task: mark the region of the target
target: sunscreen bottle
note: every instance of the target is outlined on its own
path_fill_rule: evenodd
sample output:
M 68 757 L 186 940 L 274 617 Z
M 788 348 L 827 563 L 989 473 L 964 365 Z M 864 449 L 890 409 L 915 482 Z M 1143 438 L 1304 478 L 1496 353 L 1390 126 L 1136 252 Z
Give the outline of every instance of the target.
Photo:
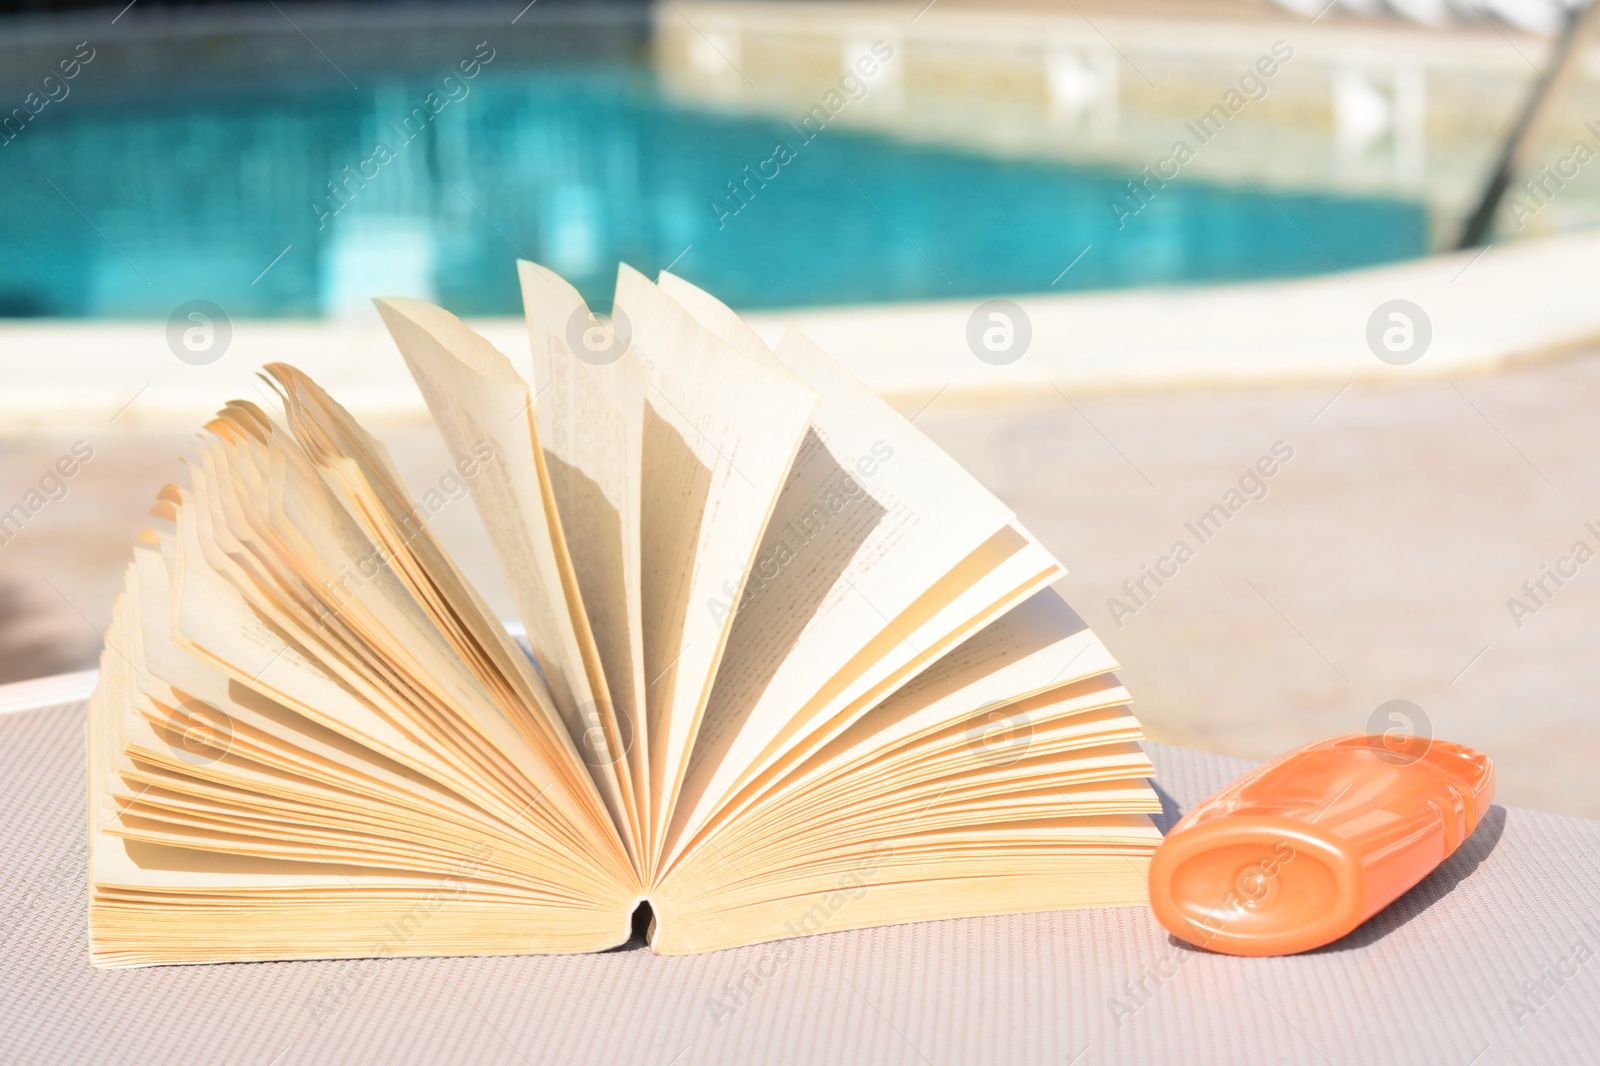
M 1413 736 L 1354 735 L 1318 742 L 1290 752 L 1235 781 L 1180 819 L 1151 859 L 1149 883 L 1151 904 L 1158 921 L 1175 936 L 1218 953 L 1253 956 L 1291 954 L 1322 946 L 1347 934 L 1424 878 L 1469 836 L 1492 801 L 1495 775 L 1489 758 L 1465 746 Z

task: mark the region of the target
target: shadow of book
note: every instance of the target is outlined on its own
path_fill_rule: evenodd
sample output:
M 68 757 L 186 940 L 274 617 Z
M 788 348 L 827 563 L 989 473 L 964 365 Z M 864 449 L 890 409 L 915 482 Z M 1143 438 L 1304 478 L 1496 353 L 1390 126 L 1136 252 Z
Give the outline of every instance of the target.
M 1163 836 L 1169 833 L 1183 813 L 1175 799 L 1154 779 L 1149 779 L 1149 783 L 1155 792 L 1161 804 L 1162 809 L 1160 814 L 1152 817 Z

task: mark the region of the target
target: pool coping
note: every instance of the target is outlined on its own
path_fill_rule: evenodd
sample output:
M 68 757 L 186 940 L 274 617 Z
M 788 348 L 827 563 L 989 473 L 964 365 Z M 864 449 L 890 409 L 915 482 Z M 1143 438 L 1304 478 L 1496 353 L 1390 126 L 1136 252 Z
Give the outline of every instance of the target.
M 1198 388 L 1427 381 L 1479 374 L 1600 345 L 1600 302 L 1592 299 L 1592 279 L 1600 275 L 1600 232 L 1551 237 L 1310 278 L 1215 285 L 1009 296 L 1026 320 L 1032 340 L 1013 362 L 981 360 L 967 341 L 982 299 L 971 299 L 754 312 L 746 316 L 757 332 L 774 344 L 791 327 L 806 334 L 889 400 L 914 406 L 931 400 L 1093 395 Z M 375 312 L 331 320 L 239 320 L 231 323 L 231 342 L 220 358 L 203 366 L 182 362 L 168 346 L 166 321 L 0 320 L 0 359 L 7 369 L 0 395 L 0 436 L 50 434 L 80 428 L 195 427 L 230 397 L 270 398 L 255 374 L 263 363 L 282 359 L 309 373 L 361 418 L 374 424 L 422 422 L 426 409 Z M 1379 307 L 1395 300 L 1411 301 L 1431 320 L 1432 341 L 1423 356 L 1408 365 L 1388 365 L 1367 344 L 1368 324 Z M 518 317 L 468 319 L 469 323 L 519 363 L 527 363 L 526 327 Z

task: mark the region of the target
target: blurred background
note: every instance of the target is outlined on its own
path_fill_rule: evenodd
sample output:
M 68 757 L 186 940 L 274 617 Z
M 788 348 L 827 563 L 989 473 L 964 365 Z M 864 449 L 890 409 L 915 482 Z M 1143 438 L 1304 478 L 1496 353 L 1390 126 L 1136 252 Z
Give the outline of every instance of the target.
M 650 273 L 669 268 L 726 300 L 773 340 L 795 325 L 826 346 L 989 485 L 1070 568 L 1060 590 L 1112 647 L 1151 738 L 1260 759 L 1330 733 L 1409 727 L 1481 747 L 1497 760 L 1504 801 L 1600 818 L 1592 767 L 1600 756 L 1600 562 L 1600 297 L 1600 48 L 1588 9 L 1558 0 L 973 0 L 813 2 L 157 3 L 0 3 L 0 683 L 92 667 L 132 540 L 159 485 L 179 478 L 191 434 L 226 398 L 255 395 L 254 370 L 272 358 L 301 365 L 385 439 L 419 494 L 449 469 L 422 405 L 368 302 L 374 294 L 425 296 L 466 317 L 510 354 L 525 356 L 514 259 L 543 262 L 608 309 L 619 259 Z M 451 504 L 434 521 L 494 606 L 511 611 L 471 505 Z

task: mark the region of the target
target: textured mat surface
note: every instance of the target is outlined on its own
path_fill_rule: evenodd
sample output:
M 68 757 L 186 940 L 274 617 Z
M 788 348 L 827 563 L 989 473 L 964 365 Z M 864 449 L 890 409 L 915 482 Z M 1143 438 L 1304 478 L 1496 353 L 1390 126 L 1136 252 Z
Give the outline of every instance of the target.
M 688 958 L 658 958 L 639 945 L 591 956 L 268 963 L 94 971 L 86 949 L 82 704 L 0 715 L 0 1059 L 7 1063 L 230 1064 L 361 1063 L 928 1063 L 1434 1063 L 1451 1066 L 1600 1060 L 1600 823 L 1497 807 L 1453 859 L 1368 925 L 1329 949 L 1292 958 L 1243 960 L 1198 953 L 1170 939 L 1143 908 L 1032 914 L 839 933 Z M 1242 761 L 1153 745 L 1160 786 L 1182 811 L 1248 767 Z

